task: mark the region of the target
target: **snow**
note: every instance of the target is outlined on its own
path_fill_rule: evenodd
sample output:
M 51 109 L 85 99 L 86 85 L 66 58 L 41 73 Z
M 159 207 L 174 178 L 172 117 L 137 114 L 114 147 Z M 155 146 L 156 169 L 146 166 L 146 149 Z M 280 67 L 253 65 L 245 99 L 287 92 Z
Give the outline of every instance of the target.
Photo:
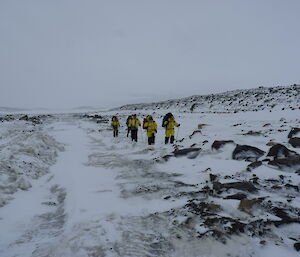
M 250 172 L 246 170 L 249 162 L 232 160 L 233 144 L 226 145 L 217 151 L 210 149 L 214 140 L 232 140 L 236 143 L 255 146 L 267 152 L 270 147 L 265 145 L 270 141 L 280 142 L 290 148 L 287 137 L 290 128 L 299 126 L 299 111 L 295 110 L 224 113 L 184 113 L 173 110 L 175 118 L 181 125 L 176 135 L 179 148 L 189 147 L 194 144 L 202 149 L 196 158 L 172 157 L 167 161 L 160 159 L 174 150 L 173 145 L 164 145 L 164 130 L 160 125 L 161 116 L 166 112 L 161 110 L 136 111 L 141 119 L 143 114 L 152 113 L 159 127 L 155 146 L 147 146 L 145 132 L 139 131 L 139 143 L 133 143 L 126 135 L 125 121 L 130 111 L 118 111 L 122 125 L 119 138 L 113 138 L 108 124 L 95 122 L 80 115 L 66 114 L 58 114 L 39 125 L 17 120 L 2 122 L 0 130 L 1 178 L 0 182 L 1 198 L 5 201 L 0 210 L 0 257 L 54 256 L 75 257 L 92 256 L 254 256 L 295 256 L 299 254 L 293 249 L 293 240 L 289 239 L 289 235 L 299 241 L 300 231 L 290 224 L 273 229 L 275 233 L 265 236 L 266 244 L 260 244 L 261 238 L 245 234 L 229 236 L 225 244 L 208 235 L 200 238 L 198 236 L 210 232 L 210 228 L 203 224 L 203 218 L 188 212 L 186 205 L 191 201 L 204 202 L 220 206 L 219 217 L 239 218 L 243 222 L 249 222 L 260 219 L 281 220 L 276 216 L 258 207 L 249 214 L 238 209 L 240 201 L 218 198 L 213 195 L 191 195 L 207 186 L 211 188 L 210 174 L 217 174 L 221 183 L 249 180 L 255 174 L 263 186 L 266 179 L 278 179 L 280 175 L 285 175 L 285 181 L 300 186 L 300 176 L 292 171 L 279 170 L 265 164 Z M 294 190 L 271 191 L 267 189 L 254 193 L 245 192 L 251 198 L 266 197 L 274 202 L 286 202 L 287 195 L 295 196 L 290 204 L 295 208 L 300 208 L 299 193 Z M 243 135 L 250 130 L 263 132 L 259 136 Z M 198 128 L 198 124 L 205 124 L 200 133 L 190 136 Z M 11 172 L 7 169 L 8 163 L 14 171 L 16 178 L 11 179 Z M 108 119 L 115 111 L 99 113 Z M 237 193 L 232 188 L 226 195 Z M 299 149 L 291 149 L 300 153 Z M 267 123 L 271 126 L 263 127 Z

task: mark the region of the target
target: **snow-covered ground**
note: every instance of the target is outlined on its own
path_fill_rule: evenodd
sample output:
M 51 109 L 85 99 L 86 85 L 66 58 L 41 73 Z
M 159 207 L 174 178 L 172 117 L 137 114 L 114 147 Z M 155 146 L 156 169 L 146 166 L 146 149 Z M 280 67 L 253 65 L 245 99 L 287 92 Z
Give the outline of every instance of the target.
M 181 126 L 176 133 L 177 142 L 174 146 L 164 144 L 164 130 L 160 124 L 165 110 L 138 110 L 139 118 L 151 112 L 159 127 L 155 146 L 147 146 L 145 133 L 140 130 L 138 143 L 133 143 L 126 135 L 125 121 L 130 111 L 119 111 L 122 125 L 119 138 L 113 138 L 109 125 L 104 121 L 117 113 L 113 112 L 96 113 L 102 116 L 65 114 L 43 117 L 39 124 L 30 121 L 14 119 L 0 123 L 0 155 L 1 159 L 0 174 L 0 252 L 1 257 L 48 257 L 145 256 L 208 257 L 243 256 L 298 256 L 299 252 L 294 249 L 294 244 L 300 241 L 300 202 L 299 198 L 300 174 L 298 165 L 277 168 L 266 160 L 271 141 L 282 144 L 300 155 L 300 148 L 293 148 L 288 142 L 288 134 L 292 127 L 300 127 L 300 110 L 245 112 L 226 114 L 173 112 Z M 250 161 L 232 159 L 232 154 L 237 144 L 254 146 L 266 152 L 257 160 L 263 160 L 259 167 L 247 170 Z M 172 151 L 191 147 L 202 149 L 179 157 Z M 217 150 L 210 148 L 215 140 L 234 140 Z M 234 187 L 230 182 L 248 182 L 240 188 Z M 250 202 L 230 198 L 237 193 Z

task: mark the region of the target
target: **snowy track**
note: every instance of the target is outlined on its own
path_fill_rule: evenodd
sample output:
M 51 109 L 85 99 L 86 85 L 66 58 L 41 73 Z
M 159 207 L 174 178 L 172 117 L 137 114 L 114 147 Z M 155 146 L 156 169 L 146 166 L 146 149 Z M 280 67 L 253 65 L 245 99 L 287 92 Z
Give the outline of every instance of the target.
M 213 197 L 200 191 L 208 184 L 210 172 L 241 180 L 253 175 L 245 170 L 247 162 L 231 160 L 231 147 L 223 152 L 214 152 L 202 142 L 206 140 L 210 142 L 217 139 L 233 139 L 245 144 L 257 144 L 262 147 L 272 138 L 286 143 L 285 135 L 277 134 L 272 130 L 264 137 L 246 137 L 241 134 L 241 127 L 232 126 L 239 123 L 243 129 L 252 129 L 261 128 L 266 122 L 264 118 L 259 119 L 254 115 L 248 115 L 247 120 L 243 120 L 243 116 L 223 116 L 211 115 L 198 117 L 187 114 L 180 117 L 182 123 L 189 126 L 182 126 L 182 133 L 185 138 L 181 143 L 184 148 L 195 142 L 203 148 L 198 157 L 192 158 L 173 158 L 167 162 L 161 161 L 161 157 L 173 151 L 172 147 L 163 145 L 163 130 L 160 128 L 156 146 L 148 147 L 143 137 L 136 145 L 123 135 L 114 140 L 105 123 L 101 125 L 70 115 L 61 117 L 44 127 L 43 133 L 64 145 L 65 151 L 60 153 L 55 164 L 40 178 L 31 181 L 32 187 L 26 191 L 18 191 L 10 202 L 0 209 L 0 257 L 79 257 L 130 256 L 141 257 L 160 256 L 164 257 L 237 256 L 267 256 L 272 252 L 272 256 L 293 255 L 298 254 L 286 248 L 286 244 L 291 244 L 287 236 L 299 237 L 299 224 L 276 231 L 288 239 L 274 238 L 270 240 L 271 245 L 260 249 L 258 239 L 244 235 L 230 237 L 225 244 L 210 237 L 198 237 L 208 229 L 199 224 L 203 223 L 203 218 L 189 209 L 196 200 L 222 205 L 222 212 L 218 215 L 237 217 L 243 220 L 256 218 L 237 210 L 238 200 L 223 200 L 218 196 Z M 199 120 L 210 125 L 202 133 L 189 137 L 197 126 Z M 265 179 L 280 175 L 284 173 L 264 167 L 266 171 L 261 176 Z M 298 175 L 289 173 L 289 177 L 295 184 L 299 183 Z M 271 126 L 281 128 L 279 118 L 269 117 L 277 121 Z M 290 119 L 290 127 L 298 124 L 291 114 Z M 289 195 L 297 197 L 298 192 L 288 191 Z M 270 193 L 270 200 L 278 197 Z M 294 205 L 299 206 L 298 202 L 294 199 Z M 285 192 L 281 192 L 284 201 Z M 276 246 L 278 241 L 282 248 Z M 258 195 L 263 196 L 268 192 Z

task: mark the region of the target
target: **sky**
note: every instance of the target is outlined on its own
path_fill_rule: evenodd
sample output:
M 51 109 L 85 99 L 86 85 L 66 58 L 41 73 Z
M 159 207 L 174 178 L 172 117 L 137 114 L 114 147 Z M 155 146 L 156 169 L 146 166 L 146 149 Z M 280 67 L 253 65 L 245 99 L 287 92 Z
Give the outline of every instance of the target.
M 300 82 L 300 0 L 294 0 L 148 0 L 0 0 L 0 106 L 26 108 L 72 108 L 82 106 L 105 107 L 114 107 L 128 103 L 147 102 L 197 95 L 216 93 L 235 89 L 252 88 L 260 86 L 285 86 Z

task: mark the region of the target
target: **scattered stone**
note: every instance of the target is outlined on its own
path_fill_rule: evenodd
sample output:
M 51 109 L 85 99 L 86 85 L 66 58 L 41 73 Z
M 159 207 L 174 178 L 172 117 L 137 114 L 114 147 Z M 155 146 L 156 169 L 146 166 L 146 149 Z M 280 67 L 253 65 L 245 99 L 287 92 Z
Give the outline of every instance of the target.
M 271 141 L 266 144 L 268 146 L 273 146 L 277 144 L 276 142 Z
M 285 184 L 285 186 L 287 189 L 291 188 L 298 192 L 299 192 L 299 187 L 295 185 L 289 184 Z
M 277 144 L 273 146 L 272 146 L 269 151 L 267 155 L 267 156 L 271 156 L 277 159 L 278 158 L 286 157 L 297 156 L 298 154 L 294 151 L 289 150 L 288 148 L 281 144 Z
M 217 150 L 219 149 L 226 144 L 234 144 L 234 141 L 232 140 L 223 140 L 221 141 L 215 140 L 212 145 L 211 148 Z
M 238 209 L 245 212 L 249 212 L 252 208 L 255 205 L 259 203 L 259 200 L 255 199 L 241 199 L 239 204 Z
M 232 154 L 232 158 L 236 160 L 256 161 L 257 161 L 257 159 L 264 155 L 265 152 L 255 147 L 247 145 L 237 145 Z
M 190 140 L 195 134 L 201 134 L 202 136 L 202 133 L 200 129 L 198 130 L 193 131 L 193 133 L 189 136 Z
M 258 161 L 250 163 L 247 167 L 247 171 L 252 171 L 252 170 L 257 168 L 261 166 L 262 165 L 262 161 Z
M 300 138 L 298 137 L 294 137 L 289 140 L 289 144 L 290 144 L 295 148 L 299 148 L 300 146 Z
M 185 156 L 191 153 L 195 153 L 196 151 L 197 155 L 198 155 L 201 150 L 201 148 L 183 148 L 185 149 L 181 149 L 173 151 L 174 156 L 177 157 L 181 156 Z M 194 155 L 193 156 L 194 158 Z
M 292 138 L 292 137 L 300 132 L 300 128 L 298 128 L 294 127 L 296 128 L 292 128 L 288 135 L 288 138 Z
M 223 199 L 227 199 L 240 200 L 247 198 L 247 195 L 242 193 L 237 193 L 235 194 L 224 197 L 226 198 Z
M 272 125 L 269 123 L 267 123 L 262 126 L 265 127 Z
M 211 183 L 212 182 L 216 181 L 216 180 L 218 176 L 213 174 L 209 174 L 210 178 Z
M 298 242 L 294 244 L 294 247 L 296 251 L 300 251 L 300 242 Z
M 262 132 L 260 131 L 253 131 L 252 130 L 248 131 L 248 132 L 243 134 L 243 135 L 258 136 L 262 135 Z

